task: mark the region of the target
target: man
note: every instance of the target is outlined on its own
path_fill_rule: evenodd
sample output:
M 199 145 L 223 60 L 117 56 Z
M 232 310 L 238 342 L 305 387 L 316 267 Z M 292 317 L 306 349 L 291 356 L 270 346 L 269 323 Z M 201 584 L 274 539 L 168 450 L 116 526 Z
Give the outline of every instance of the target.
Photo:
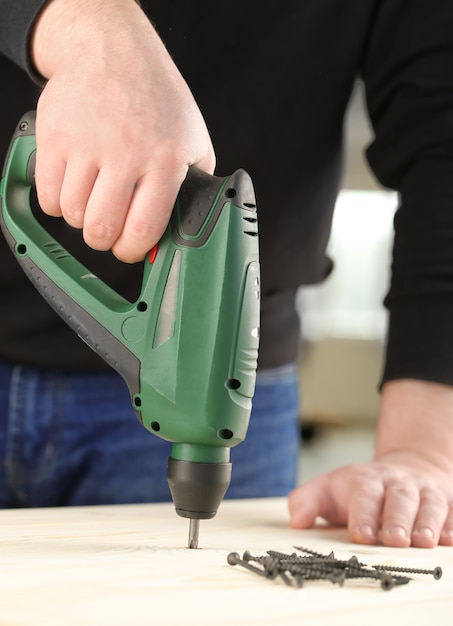
M 375 458 L 363 466 L 343 468 L 293 490 L 289 499 L 292 526 L 309 527 L 318 515 L 347 526 L 354 541 L 399 546 L 453 545 L 453 366 L 450 347 L 453 292 L 450 210 L 453 193 L 450 173 L 453 160 L 451 8 L 446 0 L 429 9 L 424 2 L 399 0 L 282 2 L 275 6 L 252 1 L 239 3 L 143 2 L 187 83 L 181 77 L 141 9 L 131 0 L 53 0 L 47 3 L 29 0 L 20 11 L 12 2 L 0 2 L 6 19 L 0 28 L 1 51 L 24 68 L 48 81 L 38 101 L 36 178 L 39 201 L 45 214 L 62 215 L 70 225 L 82 229 L 86 243 L 97 250 L 111 250 L 121 261 L 137 262 L 160 237 L 188 165 L 193 164 L 213 172 L 214 156 L 206 126 L 187 85 L 191 87 L 215 144 L 220 174 L 242 165 L 253 175 L 259 205 L 263 295 L 260 368 L 251 433 L 241 448 L 268 453 L 273 444 L 261 445 L 273 422 L 277 434 L 294 435 L 297 419 L 294 366 L 297 351 L 299 326 L 293 298 L 299 285 L 321 281 L 332 269 L 324 253 L 341 172 L 341 134 L 344 112 L 356 75 L 363 77 L 376 138 L 367 155 L 380 182 L 401 192 L 401 206 L 397 214 L 392 282 L 386 302 L 391 314 Z M 266 395 L 275 399 L 272 415 L 261 421 L 260 398 Z M 288 423 L 281 422 L 280 402 L 292 389 Z M 42 356 L 35 366 L 61 366 L 53 356 L 48 364 Z M 12 347 L 5 361 L 22 362 Z M 274 469 L 286 463 L 284 451 Z

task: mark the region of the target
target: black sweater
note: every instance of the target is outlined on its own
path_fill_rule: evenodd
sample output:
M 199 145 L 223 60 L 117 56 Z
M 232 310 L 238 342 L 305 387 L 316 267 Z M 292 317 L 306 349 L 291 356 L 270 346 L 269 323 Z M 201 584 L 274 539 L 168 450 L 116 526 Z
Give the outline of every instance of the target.
M 345 110 L 356 78 L 364 80 L 368 109 L 376 137 L 366 153 L 375 175 L 383 185 L 399 191 L 400 205 L 395 218 L 395 239 L 390 289 L 385 301 L 389 314 L 389 333 L 383 380 L 405 377 L 453 384 L 453 5 L 451 0 L 308 0 L 261 1 L 157 0 L 140 4 L 151 7 L 150 16 L 194 93 L 210 129 L 218 159 L 217 172 L 223 176 L 242 166 L 252 174 L 258 202 L 263 292 L 260 366 L 274 366 L 295 358 L 299 341 L 299 323 L 294 306 L 294 293 L 300 285 L 318 283 L 329 274 L 332 264 L 325 254 L 335 200 L 341 180 L 342 128 Z M 10 361 L 68 368 L 99 368 L 100 362 L 36 294 L 15 263 L 5 243 L 0 241 L 0 358 Z M 35 106 L 37 91 L 28 76 L 27 37 L 43 0 L 0 0 L 0 75 L 2 82 L 0 149 L 3 157 L 15 123 L 24 110 Z M 109 255 L 87 251 L 75 233 L 58 222 L 58 235 L 80 258 L 123 294 L 133 297 L 129 287 L 138 280 L 139 268 L 124 266 Z

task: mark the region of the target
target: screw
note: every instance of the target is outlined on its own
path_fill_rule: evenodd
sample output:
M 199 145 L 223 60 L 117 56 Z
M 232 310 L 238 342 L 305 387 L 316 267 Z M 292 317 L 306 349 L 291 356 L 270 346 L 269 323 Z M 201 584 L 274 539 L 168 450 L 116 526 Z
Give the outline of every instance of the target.
M 243 560 L 237 552 L 230 552 L 227 557 L 227 562 L 231 565 L 236 565 L 238 564 L 247 569 L 262 576 L 266 576 L 267 575 L 265 571 L 252 565 L 247 561 Z
M 323 565 L 327 567 L 338 569 L 353 568 L 360 568 L 365 567 L 365 564 L 359 562 L 356 556 L 352 556 L 349 560 L 330 559 L 326 558 L 322 559 L 315 557 L 309 557 L 305 560 L 303 562 L 307 564 L 318 564 Z
M 264 573 L 267 577 L 271 578 L 275 578 L 284 568 L 279 566 L 281 565 L 278 560 L 270 556 L 253 556 L 248 550 L 244 552 L 242 561 L 248 563 L 252 561 L 259 563 L 263 567 Z
M 295 573 L 293 574 L 295 581 L 296 585 L 299 589 L 303 587 L 303 583 L 304 584 L 302 575 L 299 573 Z
M 249 551 L 245 551 L 242 560 L 239 554 L 234 552 L 229 554 L 227 558 L 228 563 L 232 565 L 239 564 L 253 572 L 270 579 L 275 579 L 278 575 L 284 581 L 286 585 L 291 586 L 291 580 L 287 575 L 285 566 L 283 565 L 274 558 L 270 556 L 256 557 L 252 555 Z M 254 561 L 259 563 L 263 566 L 263 570 L 251 564 L 250 561 Z
M 19 129 L 22 131 L 25 131 L 28 127 L 28 123 L 26 121 L 22 121 L 19 125 Z
M 295 570 L 292 567 L 290 570 L 295 576 L 297 572 L 305 580 L 328 580 L 341 586 L 343 586 L 345 576 L 343 570 L 319 567 L 311 567 L 307 568 L 299 568 Z
M 284 571 L 279 571 L 278 575 L 280 576 L 285 583 L 286 585 L 291 586 L 291 584 L 292 584 L 290 579 L 287 575 L 285 571 L 283 570 Z
M 276 551 L 268 550 L 267 554 L 272 557 L 285 562 L 285 563 L 318 564 L 328 564 L 334 566 L 346 566 L 350 564 L 357 565 L 361 565 L 356 556 L 351 557 L 348 561 L 341 561 L 334 558 L 330 555 L 320 555 L 316 556 L 312 555 L 302 556 L 295 553 L 287 554 Z
M 326 555 L 303 547 L 293 546 L 295 549 L 305 553 L 319 558 L 326 559 L 335 559 L 335 556 L 333 551 L 331 551 L 329 555 Z
M 367 578 L 381 581 L 381 586 L 386 589 L 389 589 L 393 587 L 393 581 L 391 575 L 384 571 L 369 570 L 365 568 L 359 567 L 352 567 L 345 570 L 345 578 Z
M 262 559 L 261 563 L 265 570 L 268 578 L 273 579 L 280 575 L 284 572 L 286 568 L 280 564 L 277 560 L 270 556 L 267 556 Z
M 338 582 L 342 583 L 344 577 L 342 569 L 333 568 L 322 563 L 286 563 L 286 571 L 292 574 L 294 577 L 299 576 L 305 580 L 316 580 L 327 579 L 333 582 Z
M 379 577 L 380 579 L 381 584 L 381 588 L 387 591 L 393 588 L 394 584 L 393 578 L 388 574 L 383 573 L 383 575 Z
M 411 579 L 407 577 L 397 576 L 393 576 L 385 570 L 376 570 L 359 567 L 357 568 L 353 567 L 345 570 L 345 578 L 365 578 L 374 579 L 380 581 L 381 587 L 385 590 L 389 590 L 393 588 L 393 586 L 407 584 Z
M 286 554 L 281 552 L 270 550 L 268 550 L 267 553 L 268 555 L 273 557 L 277 559 L 293 562 L 297 562 L 302 561 L 311 557 L 306 557 L 300 556 L 295 553 L 290 554 Z
M 442 576 L 442 568 L 438 566 L 432 570 L 416 568 L 406 567 L 393 566 L 379 565 L 374 565 L 373 568 L 379 571 L 383 571 L 382 570 L 390 572 L 390 571 L 394 572 L 407 573 L 421 574 L 432 575 L 434 579 L 439 580 Z
M 408 577 L 400 576 L 392 576 L 393 581 L 394 585 L 401 585 L 408 584 L 412 579 Z
M 243 554 L 243 560 L 248 562 L 251 561 L 257 562 L 261 564 L 262 564 L 262 562 L 265 557 L 261 556 L 253 556 L 248 549 Z

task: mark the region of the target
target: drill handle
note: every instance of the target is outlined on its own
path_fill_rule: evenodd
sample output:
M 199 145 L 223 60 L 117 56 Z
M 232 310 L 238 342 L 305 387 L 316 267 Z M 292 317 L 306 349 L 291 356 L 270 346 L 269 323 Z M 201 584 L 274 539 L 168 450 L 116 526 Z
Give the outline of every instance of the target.
M 106 361 L 120 373 L 132 389 L 138 389 L 139 361 L 127 346 L 116 338 L 97 312 L 102 308 L 113 311 L 126 307 L 126 301 L 95 276 L 55 241 L 36 219 L 31 209 L 30 196 L 31 189 L 34 185 L 34 173 L 36 156 L 35 115 L 33 110 L 23 116 L 12 139 L 4 166 L 1 184 L 1 204 L 0 223 L 4 236 L 24 272 L 45 300 L 91 348 L 98 352 Z

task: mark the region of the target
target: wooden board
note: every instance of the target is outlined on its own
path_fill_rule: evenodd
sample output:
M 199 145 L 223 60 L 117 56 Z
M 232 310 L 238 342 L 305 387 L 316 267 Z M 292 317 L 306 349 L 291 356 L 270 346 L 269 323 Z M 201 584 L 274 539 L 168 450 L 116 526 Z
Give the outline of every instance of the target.
M 172 504 L 16 510 L 0 510 L 0 626 L 205 626 L 313 624 L 320 626 L 403 624 L 453 626 L 453 548 L 437 548 L 432 550 L 367 547 L 350 544 L 345 530 L 322 527 L 304 532 L 289 529 L 285 498 L 264 500 L 224 501 L 215 519 L 200 523 L 200 550 L 187 550 L 188 521 L 176 516 Z M 430 576 L 418 576 L 407 585 L 384 592 L 376 582 L 346 581 L 343 587 L 325 581 L 307 582 L 302 589 L 286 587 L 282 580 L 268 581 L 240 567 L 226 564 L 228 552 L 249 550 L 254 554 L 264 554 L 269 548 L 291 553 L 295 544 L 325 553 L 334 550 L 336 558 L 349 558 L 353 553 L 369 565 L 381 563 L 430 568 L 440 565 L 444 575 L 438 582 Z

